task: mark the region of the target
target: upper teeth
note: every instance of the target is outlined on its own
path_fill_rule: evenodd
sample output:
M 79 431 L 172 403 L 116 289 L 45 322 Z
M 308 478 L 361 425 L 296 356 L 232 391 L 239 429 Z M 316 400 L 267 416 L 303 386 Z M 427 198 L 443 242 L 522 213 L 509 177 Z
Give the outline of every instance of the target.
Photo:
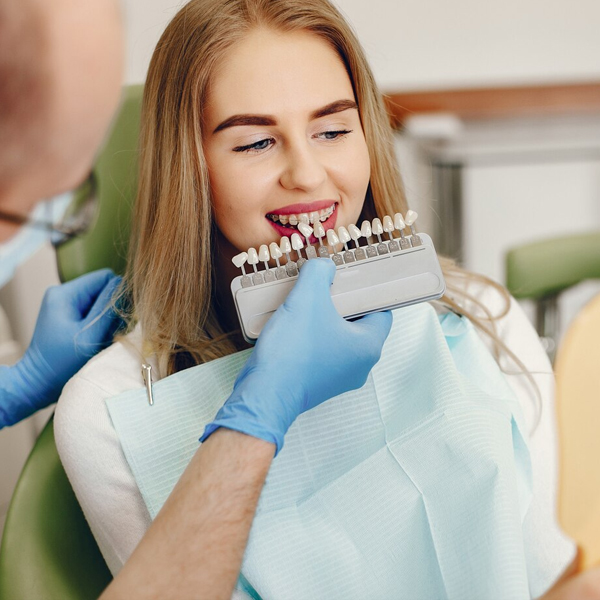
M 314 211 L 310 213 L 290 214 L 278 214 L 270 213 L 265 216 L 274 222 L 279 222 L 284 225 L 290 224 L 288 225 L 296 226 L 302 221 L 314 224 L 316 220 L 323 222 L 327 220 L 334 212 L 336 204 L 334 202 L 330 207 L 318 211 Z

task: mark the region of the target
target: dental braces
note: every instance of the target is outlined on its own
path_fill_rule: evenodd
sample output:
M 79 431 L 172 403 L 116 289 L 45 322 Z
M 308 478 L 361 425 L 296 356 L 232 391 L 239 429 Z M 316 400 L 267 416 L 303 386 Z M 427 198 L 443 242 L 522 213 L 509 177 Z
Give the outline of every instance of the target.
M 359 229 L 355 224 L 325 231 L 320 221 L 315 219 L 311 228 L 307 215 L 299 215 L 298 231 L 281 238 L 280 244 L 261 245 L 257 253 L 254 247 L 233 257 L 232 261 L 243 273 L 232 281 L 231 288 L 243 335 L 248 342 L 253 343 L 272 314 L 285 299 L 293 286 L 300 270 L 307 261 L 317 257 L 330 258 L 338 268 L 330 291 L 335 308 L 344 318 L 352 319 L 374 312 L 441 298 L 445 290 L 445 283 L 431 238 L 426 234 L 416 232 L 415 225 L 418 215 L 410 209 L 404 218 L 400 213 L 371 221 L 364 220 Z M 316 249 L 309 241 L 312 235 L 319 243 Z M 246 264 L 252 267 L 250 274 L 246 272 Z M 283 266 L 280 260 L 285 254 L 286 260 Z M 259 261 L 263 263 L 264 269 L 258 269 Z M 276 266 L 270 266 L 269 261 L 274 261 Z M 398 232 L 400 237 L 394 237 L 394 232 Z M 354 247 L 349 247 L 349 242 L 354 242 Z

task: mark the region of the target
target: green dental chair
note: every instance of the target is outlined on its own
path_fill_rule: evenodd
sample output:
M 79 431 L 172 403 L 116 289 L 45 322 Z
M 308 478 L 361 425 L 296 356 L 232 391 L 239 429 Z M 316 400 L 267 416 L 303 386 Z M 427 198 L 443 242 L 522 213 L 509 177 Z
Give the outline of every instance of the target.
M 0 548 L 0 600 L 73 600 L 96 599 L 111 580 L 111 575 L 101 555 L 60 462 L 55 446 L 52 418 L 38 439 L 22 471 L 10 504 Z M 131 210 L 136 188 L 137 147 L 143 86 L 139 85 L 126 88 L 122 105 L 109 137 L 94 167 L 94 173 L 97 198 L 97 215 L 94 225 L 88 233 L 69 241 L 57 248 L 57 257 L 60 276 L 63 282 L 102 267 L 109 267 L 121 274 L 125 266 Z M 73 205 L 86 200 L 90 192 L 89 185 L 84 185 L 74 196 Z
M 518 299 L 534 300 L 536 307 L 536 329 L 545 345 L 550 358 L 554 358 L 560 324 L 559 320 L 558 301 L 559 295 L 570 287 L 589 279 L 600 279 L 600 233 L 588 233 L 554 238 L 521 246 L 510 250 L 506 256 L 506 286 L 513 296 Z

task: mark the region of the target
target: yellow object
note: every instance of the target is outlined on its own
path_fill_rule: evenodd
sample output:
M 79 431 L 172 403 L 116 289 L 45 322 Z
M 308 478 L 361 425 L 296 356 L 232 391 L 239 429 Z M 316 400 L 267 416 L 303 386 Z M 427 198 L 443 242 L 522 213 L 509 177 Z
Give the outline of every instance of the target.
M 596 296 L 580 313 L 571 326 L 559 350 L 555 368 L 557 384 L 556 402 L 559 432 L 560 452 L 559 520 L 564 531 L 578 543 L 580 550 L 580 570 L 600 565 L 600 296 Z

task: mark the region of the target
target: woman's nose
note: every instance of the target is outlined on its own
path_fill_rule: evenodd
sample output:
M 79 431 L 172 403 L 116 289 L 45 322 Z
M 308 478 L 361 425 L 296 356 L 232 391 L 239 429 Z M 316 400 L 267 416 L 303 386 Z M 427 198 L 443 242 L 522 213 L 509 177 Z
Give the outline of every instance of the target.
M 320 160 L 316 149 L 311 148 L 308 144 L 304 146 L 290 148 L 286 151 L 285 164 L 280 178 L 280 182 L 283 187 L 290 190 L 314 191 L 327 179 L 327 172 L 325 166 Z

